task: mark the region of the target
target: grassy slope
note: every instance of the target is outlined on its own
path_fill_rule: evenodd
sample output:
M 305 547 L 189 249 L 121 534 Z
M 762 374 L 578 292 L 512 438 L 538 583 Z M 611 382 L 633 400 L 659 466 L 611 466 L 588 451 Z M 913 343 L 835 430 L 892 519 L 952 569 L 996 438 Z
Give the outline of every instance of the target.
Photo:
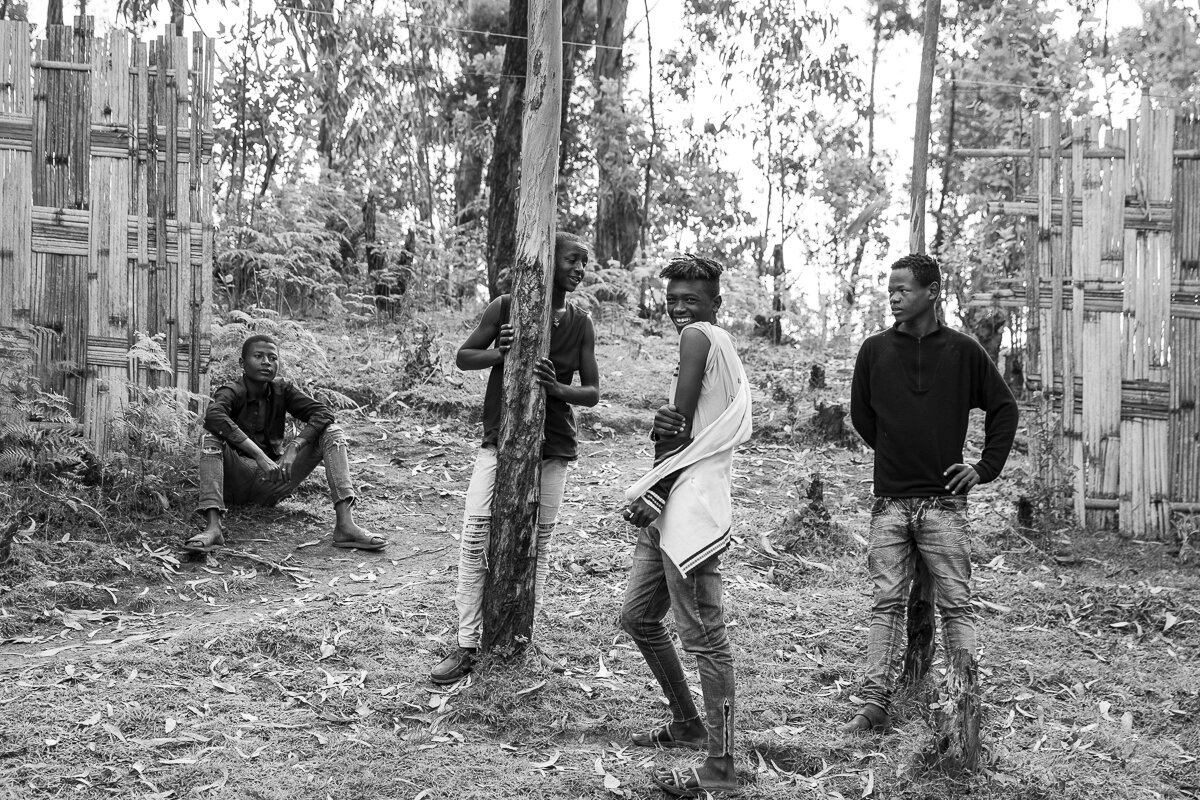
M 318 483 L 282 506 L 279 518 L 253 512 L 231 516 L 242 552 L 303 567 L 293 578 L 270 573 L 260 562 L 229 556 L 178 565 L 149 551 L 176 538 L 179 531 L 147 532 L 148 550 L 91 542 L 58 543 L 64 531 L 44 529 L 0 581 L 27 587 L 46 620 L 0 652 L 6 725 L 0 732 L 0 788 L 13 797 L 417 798 L 658 796 L 643 776 L 652 762 L 685 765 L 687 757 L 630 750 L 627 736 L 656 723 L 666 711 L 647 669 L 615 624 L 633 536 L 614 513 L 621 491 L 650 457 L 640 429 L 663 393 L 674 336 L 643 335 L 635 324 L 600 321 L 605 404 L 584 416 L 584 454 L 571 477 L 557 537 L 547 617 L 539 621 L 538 645 L 568 669 L 555 672 L 536 660 L 484 672 L 469 686 L 434 693 L 423 677 L 453 636 L 454 539 L 475 431 L 462 417 L 483 388 L 477 377 L 447 371 L 416 391 L 390 399 L 378 417 L 350 419 L 357 475 L 368 487 L 360 516 L 395 542 L 382 557 L 298 546 L 327 535 L 329 515 Z M 1013 480 L 985 488 L 973 501 L 989 766 L 965 786 L 922 771 L 918 756 L 929 737 L 918 700 L 905 700 L 895 734 L 851 741 L 834 736 L 861 672 L 869 598 L 863 563 L 870 453 L 812 442 L 803 424 L 816 400 L 836 400 L 845 393 L 847 358 L 826 357 L 832 389 L 810 392 L 805 354 L 746 343 L 744 356 L 756 388 L 756 439 L 738 459 L 736 544 L 725 559 L 727 609 L 738 668 L 741 764 L 752 797 L 956 797 L 964 793 L 1000 797 L 1200 797 L 1197 655 L 1200 645 L 1200 579 L 1158 547 L 1085 531 L 1032 543 L 1009 530 Z M 369 382 L 392 351 L 381 336 L 337 332 L 322 336 L 346 387 Z M 820 471 L 837 527 L 821 539 L 797 524 L 797 482 Z M 433 405 L 452 416 L 432 416 L 417 405 Z M 31 612 L 18 598 L 7 613 Z M 71 578 L 116 592 L 70 584 Z

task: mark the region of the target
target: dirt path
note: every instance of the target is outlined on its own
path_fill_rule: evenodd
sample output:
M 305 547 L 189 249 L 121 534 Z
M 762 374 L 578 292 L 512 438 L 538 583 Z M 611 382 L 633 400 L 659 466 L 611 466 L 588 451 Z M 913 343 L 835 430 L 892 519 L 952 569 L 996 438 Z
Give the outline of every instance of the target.
M 531 797 L 658 798 L 645 776 L 651 765 L 685 766 L 689 755 L 630 749 L 629 737 L 664 718 L 660 691 L 616 623 L 633 534 L 614 513 L 621 490 L 650 459 L 643 429 L 647 404 L 637 393 L 613 391 L 607 406 L 585 417 L 581 457 L 570 478 L 555 540 L 546 616 L 538 619 L 537 644 L 559 667 L 536 661 L 480 670 L 479 679 L 444 690 L 428 684 L 428 669 L 454 641 L 453 591 L 462 503 L 475 445 L 458 420 L 427 416 L 348 419 L 355 479 L 363 487 L 359 521 L 392 540 L 384 553 L 351 553 L 328 546 L 333 517 L 320 479 L 276 509 L 231 513 L 232 547 L 207 559 L 179 560 L 183 530 L 147 541 L 99 592 L 100 604 L 61 603 L 31 635 L 1 647 L 0 797 L 315 800 Z M 1016 479 L 972 498 L 988 765 L 970 784 L 972 794 L 999 798 L 1200 797 L 1200 735 L 1192 722 L 1200 712 L 1194 664 L 1200 655 L 1200 578 L 1157 546 L 1123 542 L 1108 534 L 1064 534 L 1030 543 L 1006 531 Z M 959 797 L 962 785 L 924 772 L 918 757 L 930 738 L 916 697 L 902 702 L 894 734 L 867 741 L 836 737 L 861 673 L 869 590 L 862 557 L 870 472 L 865 452 L 759 435 L 739 456 L 735 482 L 735 544 L 723 559 L 726 609 L 738 672 L 738 753 L 750 798 Z M 822 475 L 835 529 L 816 539 L 793 516 L 803 505 L 797 481 Z M 779 431 L 781 405 L 756 407 L 756 429 Z M 138 581 L 150 569 L 162 580 Z
M 165 580 L 157 585 L 128 584 L 108 588 L 117 608 L 83 609 L 65 616 L 62 630 L 9 640 L 0 651 L 0 672 L 20 671 L 37 662 L 101 658 L 138 643 L 162 643 L 202 631 L 215 632 L 269 616 L 286 616 L 301 608 L 334 605 L 352 599 L 399 603 L 410 593 L 441 593 L 451 603 L 459 521 L 476 445 L 451 433 L 459 427 L 437 418 L 414 422 L 373 416 L 344 419 L 351 441 L 351 467 L 362 498 L 356 516 L 362 525 L 389 538 L 389 547 L 378 553 L 331 548 L 332 512 L 323 493 L 323 471 L 309 478 L 299 493 L 274 509 L 235 509 L 227 517 L 227 547 L 204 556 L 192 556 L 169 543 L 139 555 L 159 564 Z M 620 482 L 636 472 L 638 448 L 627 433 L 620 442 L 612 437 L 583 443 L 572 483 Z M 570 530 L 582 509 L 580 489 L 569 487 L 560 526 Z M 132 594 L 140 611 L 120 611 L 121 601 Z

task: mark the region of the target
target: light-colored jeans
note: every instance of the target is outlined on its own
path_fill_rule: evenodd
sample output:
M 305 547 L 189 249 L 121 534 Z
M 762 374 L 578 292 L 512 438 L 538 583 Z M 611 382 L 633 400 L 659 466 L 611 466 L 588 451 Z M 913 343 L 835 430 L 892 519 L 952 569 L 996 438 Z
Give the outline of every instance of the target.
M 936 591 L 936 604 L 941 614 L 946 654 L 963 647 L 975 658 L 977 644 L 970 581 L 971 575 L 970 544 L 964 495 L 915 498 L 876 498 L 872 511 L 868 557 L 868 570 L 874 585 L 874 596 L 867 643 L 867 667 L 862 694 L 864 700 L 889 711 L 906 637 L 906 610 L 918 552 L 926 563 Z
M 696 657 L 705 708 L 709 755 L 715 757 L 729 756 L 733 749 L 735 683 L 733 661 L 723 613 L 723 587 L 718 556 L 714 555 L 684 576 L 661 548 L 659 532 L 654 526 L 640 529 L 621 613 L 621 625 L 638 647 L 663 691 L 675 721 L 687 721 L 699 717 L 681 661 L 664 622 L 668 609 L 673 611 L 676 629 L 683 649 Z
M 493 448 L 481 448 L 477 455 L 466 498 L 455 601 L 459 617 L 458 645 L 465 648 L 477 648 L 480 643 L 483 617 L 482 608 L 491 526 L 491 507 L 497 472 L 497 454 Z M 569 461 L 558 458 L 542 460 L 540 475 L 540 499 L 538 517 L 536 578 L 535 585 L 535 618 L 543 606 L 544 592 L 549 571 L 550 545 L 564 493 Z
M 220 438 L 207 432 L 201 435 L 199 463 L 199 497 L 197 512 L 202 514 L 210 510 L 227 511 L 227 506 L 248 505 L 273 506 L 293 493 L 316 467 L 323 463 L 332 502 L 336 504 L 348 498 L 352 503 L 356 495 L 350 475 L 347 443 L 344 429 L 336 423 L 327 426 L 316 442 L 300 451 L 293 463 L 290 482 L 279 484 L 269 479 L 251 458 Z

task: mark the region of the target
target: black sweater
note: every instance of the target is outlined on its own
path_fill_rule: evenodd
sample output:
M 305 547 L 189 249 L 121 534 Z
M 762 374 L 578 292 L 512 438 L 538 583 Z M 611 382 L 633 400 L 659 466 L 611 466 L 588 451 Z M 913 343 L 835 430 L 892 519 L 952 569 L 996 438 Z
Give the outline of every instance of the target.
M 941 326 L 919 339 L 893 328 L 868 337 L 859 350 L 853 378 L 851 404 L 851 422 L 868 445 L 874 449 L 874 495 L 882 497 L 927 497 L 947 494 L 945 470 L 954 463 L 962 463 L 970 410 L 977 407 L 986 411 L 984 447 L 980 461 L 973 466 L 984 484 L 999 476 L 1011 449 L 1017 427 L 1018 413 L 1015 399 L 993 362 L 978 342 L 966 334 Z

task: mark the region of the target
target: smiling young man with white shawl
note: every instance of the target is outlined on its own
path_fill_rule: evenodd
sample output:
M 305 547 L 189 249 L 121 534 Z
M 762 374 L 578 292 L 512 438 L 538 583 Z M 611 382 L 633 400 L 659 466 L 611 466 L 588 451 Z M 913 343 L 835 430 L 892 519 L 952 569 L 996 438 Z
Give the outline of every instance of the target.
M 732 462 L 734 448 L 752 435 L 750 387 L 730 335 L 714 324 L 721 301 L 719 279 L 723 267 L 711 260 L 689 256 L 672 260 L 660 275 L 667 280 L 667 310 L 680 333 L 679 363 L 671 387 L 672 403 L 659 409 L 654 421 L 655 466 L 625 492 L 630 503 L 623 516 L 640 529 L 621 616 L 622 627 L 633 638 L 662 688 L 673 713 L 670 724 L 632 738 L 638 746 L 707 750 L 705 762 L 687 771 L 661 770 L 652 776 L 655 783 L 673 795 L 690 797 L 738 790 L 733 755 L 734 672 L 723 612 L 719 556 L 730 543 Z M 683 649 L 697 658 L 705 707 L 704 719 L 693 702 L 680 659 L 663 621 L 670 608 Z

